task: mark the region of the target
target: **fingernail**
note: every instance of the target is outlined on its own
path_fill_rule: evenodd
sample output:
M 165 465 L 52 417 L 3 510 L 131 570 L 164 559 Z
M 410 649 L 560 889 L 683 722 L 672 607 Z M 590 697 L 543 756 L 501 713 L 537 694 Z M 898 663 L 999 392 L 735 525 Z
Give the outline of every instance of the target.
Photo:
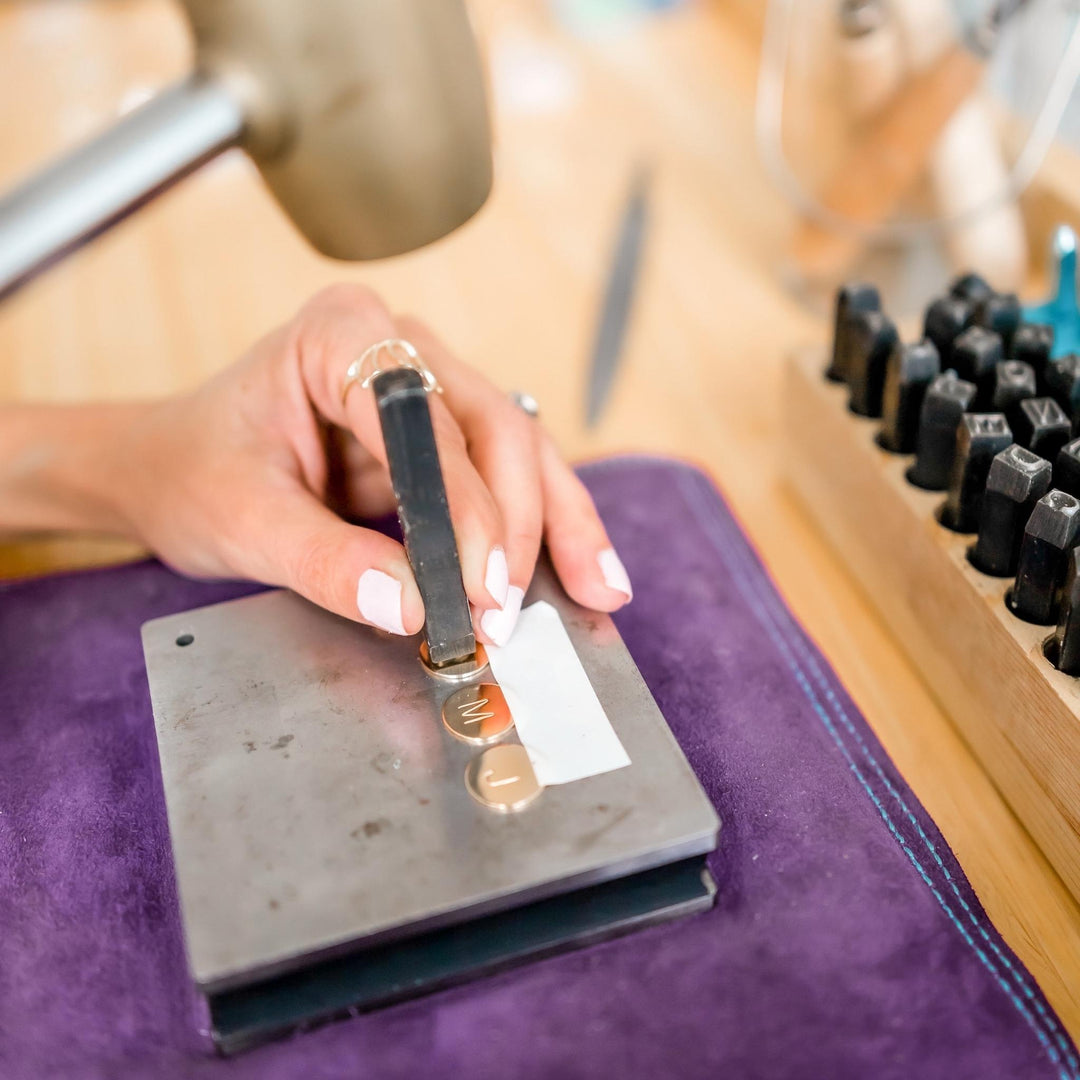
M 487 561 L 484 584 L 487 591 L 500 609 L 506 606 L 509 586 L 508 567 L 505 553 L 501 547 L 496 546 L 492 548 Z
M 403 624 L 402 609 L 402 582 L 390 575 L 377 569 L 368 569 L 359 578 L 357 593 L 357 603 L 361 616 L 370 623 L 393 634 L 408 636 Z
M 481 618 L 481 628 L 488 638 L 497 646 L 504 646 L 509 641 L 519 616 L 525 591 L 515 586 L 508 586 L 506 600 L 502 609 L 492 609 L 485 612 Z
M 598 554 L 597 559 L 605 584 L 610 588 L 624 594 L 630 600 L 633 596 L 633 591 L 628 574 L 623 563 L 613 548 L 608 548 L 603 550 Z

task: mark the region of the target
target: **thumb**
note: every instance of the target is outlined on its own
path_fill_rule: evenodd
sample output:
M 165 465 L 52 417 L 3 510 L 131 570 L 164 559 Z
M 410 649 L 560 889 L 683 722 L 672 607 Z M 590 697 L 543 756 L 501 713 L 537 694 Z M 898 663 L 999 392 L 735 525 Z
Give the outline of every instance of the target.
M 264 503 L 263 539 L 254 555 L 251 575 L 268 583 L 286 586 L 314 603 L 337 614 L 395 634 L 411 635 L 420 631 L 424 622 L 423 602 L 403 546 L 378 532 L 347 524 L 306 491 L 298 491 Z

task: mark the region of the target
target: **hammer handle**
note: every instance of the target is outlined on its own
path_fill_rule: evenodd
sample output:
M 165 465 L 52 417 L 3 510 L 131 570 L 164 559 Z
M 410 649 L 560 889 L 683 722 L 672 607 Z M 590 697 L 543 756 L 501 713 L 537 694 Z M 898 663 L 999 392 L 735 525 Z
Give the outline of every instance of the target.
M 114 127 L 66 155 L 0 198 L 0 299 L 43 270 L 98 235 L 239 139 L 245 121 L 241 107 L 226 87 L 195 75 L 155 95 L 146 103 L 124 116 Z

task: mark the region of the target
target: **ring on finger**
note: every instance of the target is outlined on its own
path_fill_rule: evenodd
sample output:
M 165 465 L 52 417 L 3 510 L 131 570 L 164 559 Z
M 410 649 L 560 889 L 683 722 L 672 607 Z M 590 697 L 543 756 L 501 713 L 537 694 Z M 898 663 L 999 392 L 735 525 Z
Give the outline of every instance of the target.
M 361 388 L 367 388 L 376 376 L 388 370 L 403 367 L 412 369 L 420 374 L 426 391 L 442 394 L 442 388 L 432 371 L 427 367 L 415 346 L 409 341 L 399 338 L 390 338 L 378 342 L 370 346 L 347 367 L 342 386 L 341 399 L 343 403 L 353 385 L 359 384 Z
M 540 411 L 538 403 L 534 397 L 527 393 L 519 391 L 514 391 L 509 394 L 510 400 L 527 415 L 534 419 L 538 419 Z

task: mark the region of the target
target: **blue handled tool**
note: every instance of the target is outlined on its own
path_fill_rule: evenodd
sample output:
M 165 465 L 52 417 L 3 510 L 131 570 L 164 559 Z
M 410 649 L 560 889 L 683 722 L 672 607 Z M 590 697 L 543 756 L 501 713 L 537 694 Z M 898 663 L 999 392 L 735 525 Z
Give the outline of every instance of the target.
M 1024 322 L 1052 325 L 1054 332 L 1054 341 L 1051 354 L 1053 358 L 1080 352 L 1080 307 L 1077 296 L 1077 238 L 1073 229 L 1066 225 L 1059 225 L 1055 231 L 1051 251 L 1052 265 L 1056 279 L 1056 288 L 1049 299 L 1042 303 L 1025 307 L 1023 313 Z

